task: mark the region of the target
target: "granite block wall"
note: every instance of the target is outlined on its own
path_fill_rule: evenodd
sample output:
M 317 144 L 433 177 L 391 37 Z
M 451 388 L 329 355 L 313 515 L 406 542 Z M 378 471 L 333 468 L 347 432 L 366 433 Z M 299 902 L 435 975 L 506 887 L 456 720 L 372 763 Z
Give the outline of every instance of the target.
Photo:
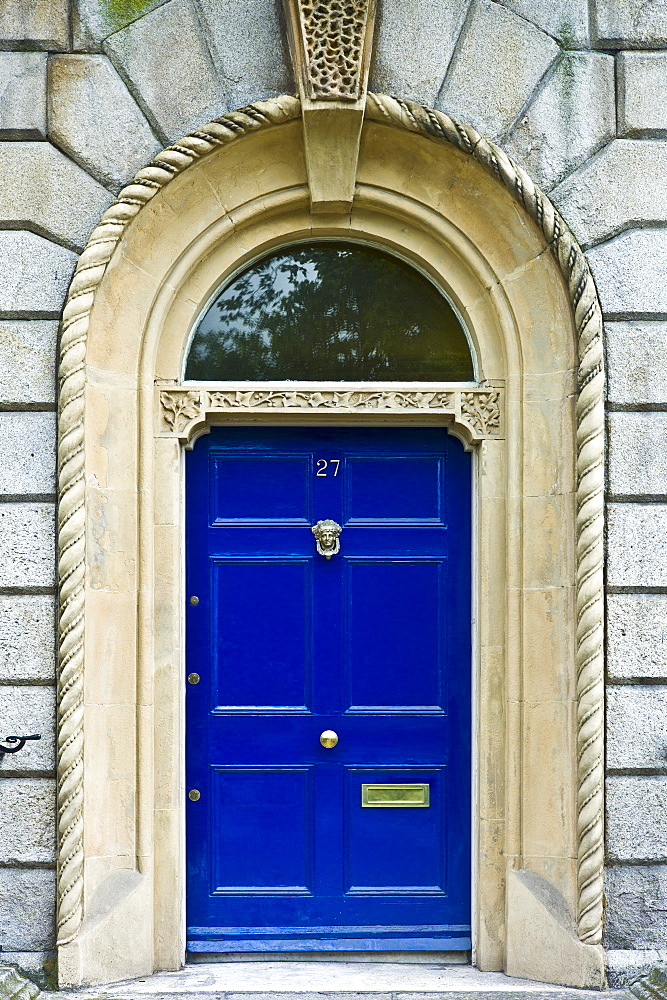
M 547 190 L 586 250 L 605 312 L 608 373 L 608 810 L 607 941 L 611 971 L 617 982 L 667 951 L 667 562 L 663 541 L 667 515 L 667 7 L 631 0 L 379 0 L 371 88 L 428 103 L 470 122 L 502 145 Z M 4 821 L 0 833 L 0 957 L 37 970 L 54 947 L 54 611 L 55 375 L 58 319 L 75 262 L 93 226 L 119 189 L 162 146 L 226 111 L 257 99 L 293 90 L 280 0 L 34 0 L 29 4 L 0 0 L 0 733 L 16 729 L 44 733 L 42 742 L 0 761 L 0 793 Z

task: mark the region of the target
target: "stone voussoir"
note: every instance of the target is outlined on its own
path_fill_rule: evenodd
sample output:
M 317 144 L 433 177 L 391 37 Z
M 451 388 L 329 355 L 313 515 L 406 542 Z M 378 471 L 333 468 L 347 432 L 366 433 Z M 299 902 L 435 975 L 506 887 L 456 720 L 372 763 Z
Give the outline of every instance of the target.
M 618 127 L 619 135 L 629 137 L 647 135 L 667 137 L 667 52 L 625 51 L 617 54 L 618 104 Z
M 46 88 L 47 54 L 43 52 L 0 52 L 0 139 L 42 139 L 46 137 Z

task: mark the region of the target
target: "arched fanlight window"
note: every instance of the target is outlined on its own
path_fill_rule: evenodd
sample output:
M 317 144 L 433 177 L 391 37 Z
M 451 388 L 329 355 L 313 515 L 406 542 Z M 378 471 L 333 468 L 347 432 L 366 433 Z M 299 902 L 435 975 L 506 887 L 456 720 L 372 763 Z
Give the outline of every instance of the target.
M 427 278 L 397 257 L 379 250 L 351 243 L 316 242 L 283 248 L 254 263 L 219 291 L 200 320 L 194 334 L 186 364 L 185 379 L 201 381 L 224 380 L 472 381 L 474 376 L 470 349 L 461 322 L 449 302 Z

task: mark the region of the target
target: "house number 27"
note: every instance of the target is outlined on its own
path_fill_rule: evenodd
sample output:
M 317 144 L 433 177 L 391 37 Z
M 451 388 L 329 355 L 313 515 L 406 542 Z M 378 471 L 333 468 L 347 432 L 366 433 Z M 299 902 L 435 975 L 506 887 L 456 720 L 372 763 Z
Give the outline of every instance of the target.
M 340 464 L 340 460 L 332 460 L 318 459 L 316 462 L 316 477 L 326 477 L 329 475 L 328 468 L 330 466 L 335 467 L 333 474 L 335 478 L 338 474 Z

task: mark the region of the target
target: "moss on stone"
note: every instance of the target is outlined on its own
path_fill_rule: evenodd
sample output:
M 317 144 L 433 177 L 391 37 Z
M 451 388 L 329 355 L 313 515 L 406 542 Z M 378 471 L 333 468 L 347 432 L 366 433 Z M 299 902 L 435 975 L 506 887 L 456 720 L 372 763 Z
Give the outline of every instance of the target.
M 158 5 L 157 0 L 100 0 L 101 7 L 110 23 L 116 30 L 122 28 Z

